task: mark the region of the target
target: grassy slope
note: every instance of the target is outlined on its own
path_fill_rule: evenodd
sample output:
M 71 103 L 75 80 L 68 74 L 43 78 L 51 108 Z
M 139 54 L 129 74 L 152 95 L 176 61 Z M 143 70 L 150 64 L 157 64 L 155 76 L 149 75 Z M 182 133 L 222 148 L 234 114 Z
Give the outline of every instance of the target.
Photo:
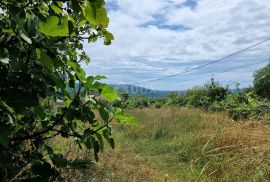
M 142 123 L 136 127 L 129 127 L 115 126 L 114 134 L 117 144 L 117 149 L 111 150 L 108 146 L 102 155 L 99 163 L 93 166 L 90 170 L 78 171 L 75 173 L 70 173 L 69 177 L 75 181 L 79 179 L 82 181 L 136 181 L 140 182 L 145 181 L 176 181 L 203 181 L 207 180 L 214 181 L 265 181 L 270 180 L 270 128 L 261 122 L 257 121 L 247 121 L 244 123 L 237 123 L 230 120 L 220 113 L 205 113 L 198 110 L 184 109 L 163 108 L 159 109 L 130 110 L 129 113 L 137 117 Z M 80 157 L 88 158 L 91 154 L 80 153 Z M 72 152 L 74 156 L 73 148 L 68 153 L 69 156 Z M 75 180 L 75 176 L 81 176 L 78 178 Z

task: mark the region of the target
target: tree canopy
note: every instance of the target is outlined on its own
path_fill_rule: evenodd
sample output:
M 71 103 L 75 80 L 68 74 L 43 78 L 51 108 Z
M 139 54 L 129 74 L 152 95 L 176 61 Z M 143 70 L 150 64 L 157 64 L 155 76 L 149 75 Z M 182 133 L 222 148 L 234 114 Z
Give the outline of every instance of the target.
M 99 38 L 103 39 L 105 45 L 109 45 L 114 38 L 112 34 L 107 31 L 109 21 L 106 10 L 104 0 L 1 0 L 0 5 L 0 135 L 0 181 L 27 181 L 31 180 L 52 181 L 61 179 L 60 168 L 75 168 L 89 165 L 91 161 L 75 160 L 66 160 L 61 153 L 57 153 L 46 141 L 57 136 L 73 138 L 80 148 L 85 147 L 94 151 L 96 160 L 98 160 L 98 154 L 103 148 L 103 138 L 114 148 L 114 141 L 111 135 L 111 128 L 110 124 L 114 119 L 122 123 L 136 124 L 136 120 L 132 117 L 125 115 L 121 109 L 111 107 L 109 103 L 119 99 L 117 92 L 107 85 L 100 82 L 103 76 L 88 76 L 81 66 L 81 62 L 89 63 L 90 59 L 83 49 L 85 42 L 94 42 Z M 52 108 L 47 108 L 45 102 L 50 100 L 63 102 L 63 104 L 57 104 Z M 96 110 L 101 117 L 100 121 L 93 110 Z
M 254 77 L 254 82 L 253 80 L 255 90 L 258 95 L 265 98 L 270 99 L 270 62 L 269 64 L 259 70 L 255 72 Z

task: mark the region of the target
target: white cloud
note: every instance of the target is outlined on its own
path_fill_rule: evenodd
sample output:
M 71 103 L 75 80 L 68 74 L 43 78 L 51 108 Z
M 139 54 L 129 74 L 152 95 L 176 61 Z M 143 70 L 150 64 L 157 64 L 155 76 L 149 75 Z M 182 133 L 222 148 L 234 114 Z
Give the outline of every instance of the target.
M 88 74 L 100 74 L 107 75 L 110 83 L 135 83 L 145 80 L 155 78 L 166 75 L 178 73 L 186 69 L 214 60 L 255 43 L 269 37 L 270 27 L 270 4 L 269 0 L 261 0 L 257 1 L 247 0 L 198 0 L 195 8 L 190 8 L 184 0 L 113 0 L 108 0 L 107 3 L 114 3 L 117 7 L 109 12 L 110 22 L 109 30 L 114 34 L 115 40 L 109 47 L 102 45 L 101 41 L 95 44 L 86 44 L 86 50 L 91 56 L 93 60 L 88 69 Z M 252 51 L 244 53 L 232 59 L 227 60 L 220 64 L 214 65 L 206 69 L 209 72 L 215 71 L 217 67 L 229 68 L 234 65 L 242 65 L 248 62 L 254 62 L 270 57 L 269 44 L 265 44 Z M 247 85 L 251 79 L 252 71 L 242 77 L 236 73 L 231 73 L 231 77 L 240 81 Z M 165 83 L 172 83 L 183 78 L 178 76 L 177 78 L 163 81 L 154 85 Z M 178 89 L 172 84 L 163 88 L 156 86 L 156 89 Z M 184 88 L 194 86 L 197 82 L 188 82 Z M 176 26 L 184 26 L 190 28 L 186 30 L 179 30 Z M 118 71 L 123 68 L 128 71 Z M 201 72 L 197 70 L 197 76 Z

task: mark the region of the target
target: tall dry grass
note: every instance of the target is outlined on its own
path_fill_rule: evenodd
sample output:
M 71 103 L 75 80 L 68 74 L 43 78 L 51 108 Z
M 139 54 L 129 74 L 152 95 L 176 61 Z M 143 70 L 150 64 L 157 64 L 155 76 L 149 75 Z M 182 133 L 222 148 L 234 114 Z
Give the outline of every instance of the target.
M 232 121 L 223 114 L 219 113 L 206 113 L 196 109 L 178 108 L 163 108 L 161 109 L 139 109 L 129 110 L 128 112 L 136 117 L 141 122 L 139 126 L 126 126 L 114 125 L 114 137 L 116 141 L 116 149 L 112 150 L 107 146 L 105 150 L 100 156 L 100 162 L 95 164 L 89 169 L 73 171 L 66 171 L 66 176 L 73 181 L 108 181 L 112 182 L 131 181 L 137 182 L 178 181 L 270 181 L 270 128 L 265 121 L 254 121 L 236 122 Z M 92 154 L 85 150 L 81 151 L 75 150 L 74 143 L 70 141 L 66 140 L 60 142 L 56 140 L 53 144 L 65 155 L 70 158 L 92 158 Z

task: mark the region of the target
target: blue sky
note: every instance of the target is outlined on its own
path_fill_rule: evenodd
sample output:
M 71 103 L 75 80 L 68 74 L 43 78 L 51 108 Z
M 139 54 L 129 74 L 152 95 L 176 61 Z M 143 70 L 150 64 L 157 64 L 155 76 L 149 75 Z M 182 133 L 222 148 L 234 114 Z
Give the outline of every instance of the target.
M 114 34 L 115 38 L 111 46 L 107 46 L 103 45 L 101 40 L 94 44 L 85 43 L 85 50 L 90 56 L 92 60 L 89 66 L 82 65 L 86 70 L 88 75 L 104 75 L 108 77 L 106 83 L 121 84 L 133 84 L 165 76 L 182 72 L 220 58 L 270 37 L 270 0 L 166 0 L 106 0 L 110 22 L 109 30 Z M 253 49 L 231 58 L 196 71 L 191 72 L 187 74 L 156 82 L 138 85 L 148 88 L 162 90 L 183 90 L 198 85 L 202 85 L 209 80 L 211 76 L 224 85 L 239 82 L 243 88 L 252 84 L 252 78 L 253 72 L 267 64 L 267 61 L 270 57 L 270 41 Z M 260 64 L 226 73 L 218 74 L 221 72 L 237 68 L 238 67 L 259 62 L 265 60 L 265 62 Z M 194 80 L 186 81 L 185 80 L 194 78 Z

